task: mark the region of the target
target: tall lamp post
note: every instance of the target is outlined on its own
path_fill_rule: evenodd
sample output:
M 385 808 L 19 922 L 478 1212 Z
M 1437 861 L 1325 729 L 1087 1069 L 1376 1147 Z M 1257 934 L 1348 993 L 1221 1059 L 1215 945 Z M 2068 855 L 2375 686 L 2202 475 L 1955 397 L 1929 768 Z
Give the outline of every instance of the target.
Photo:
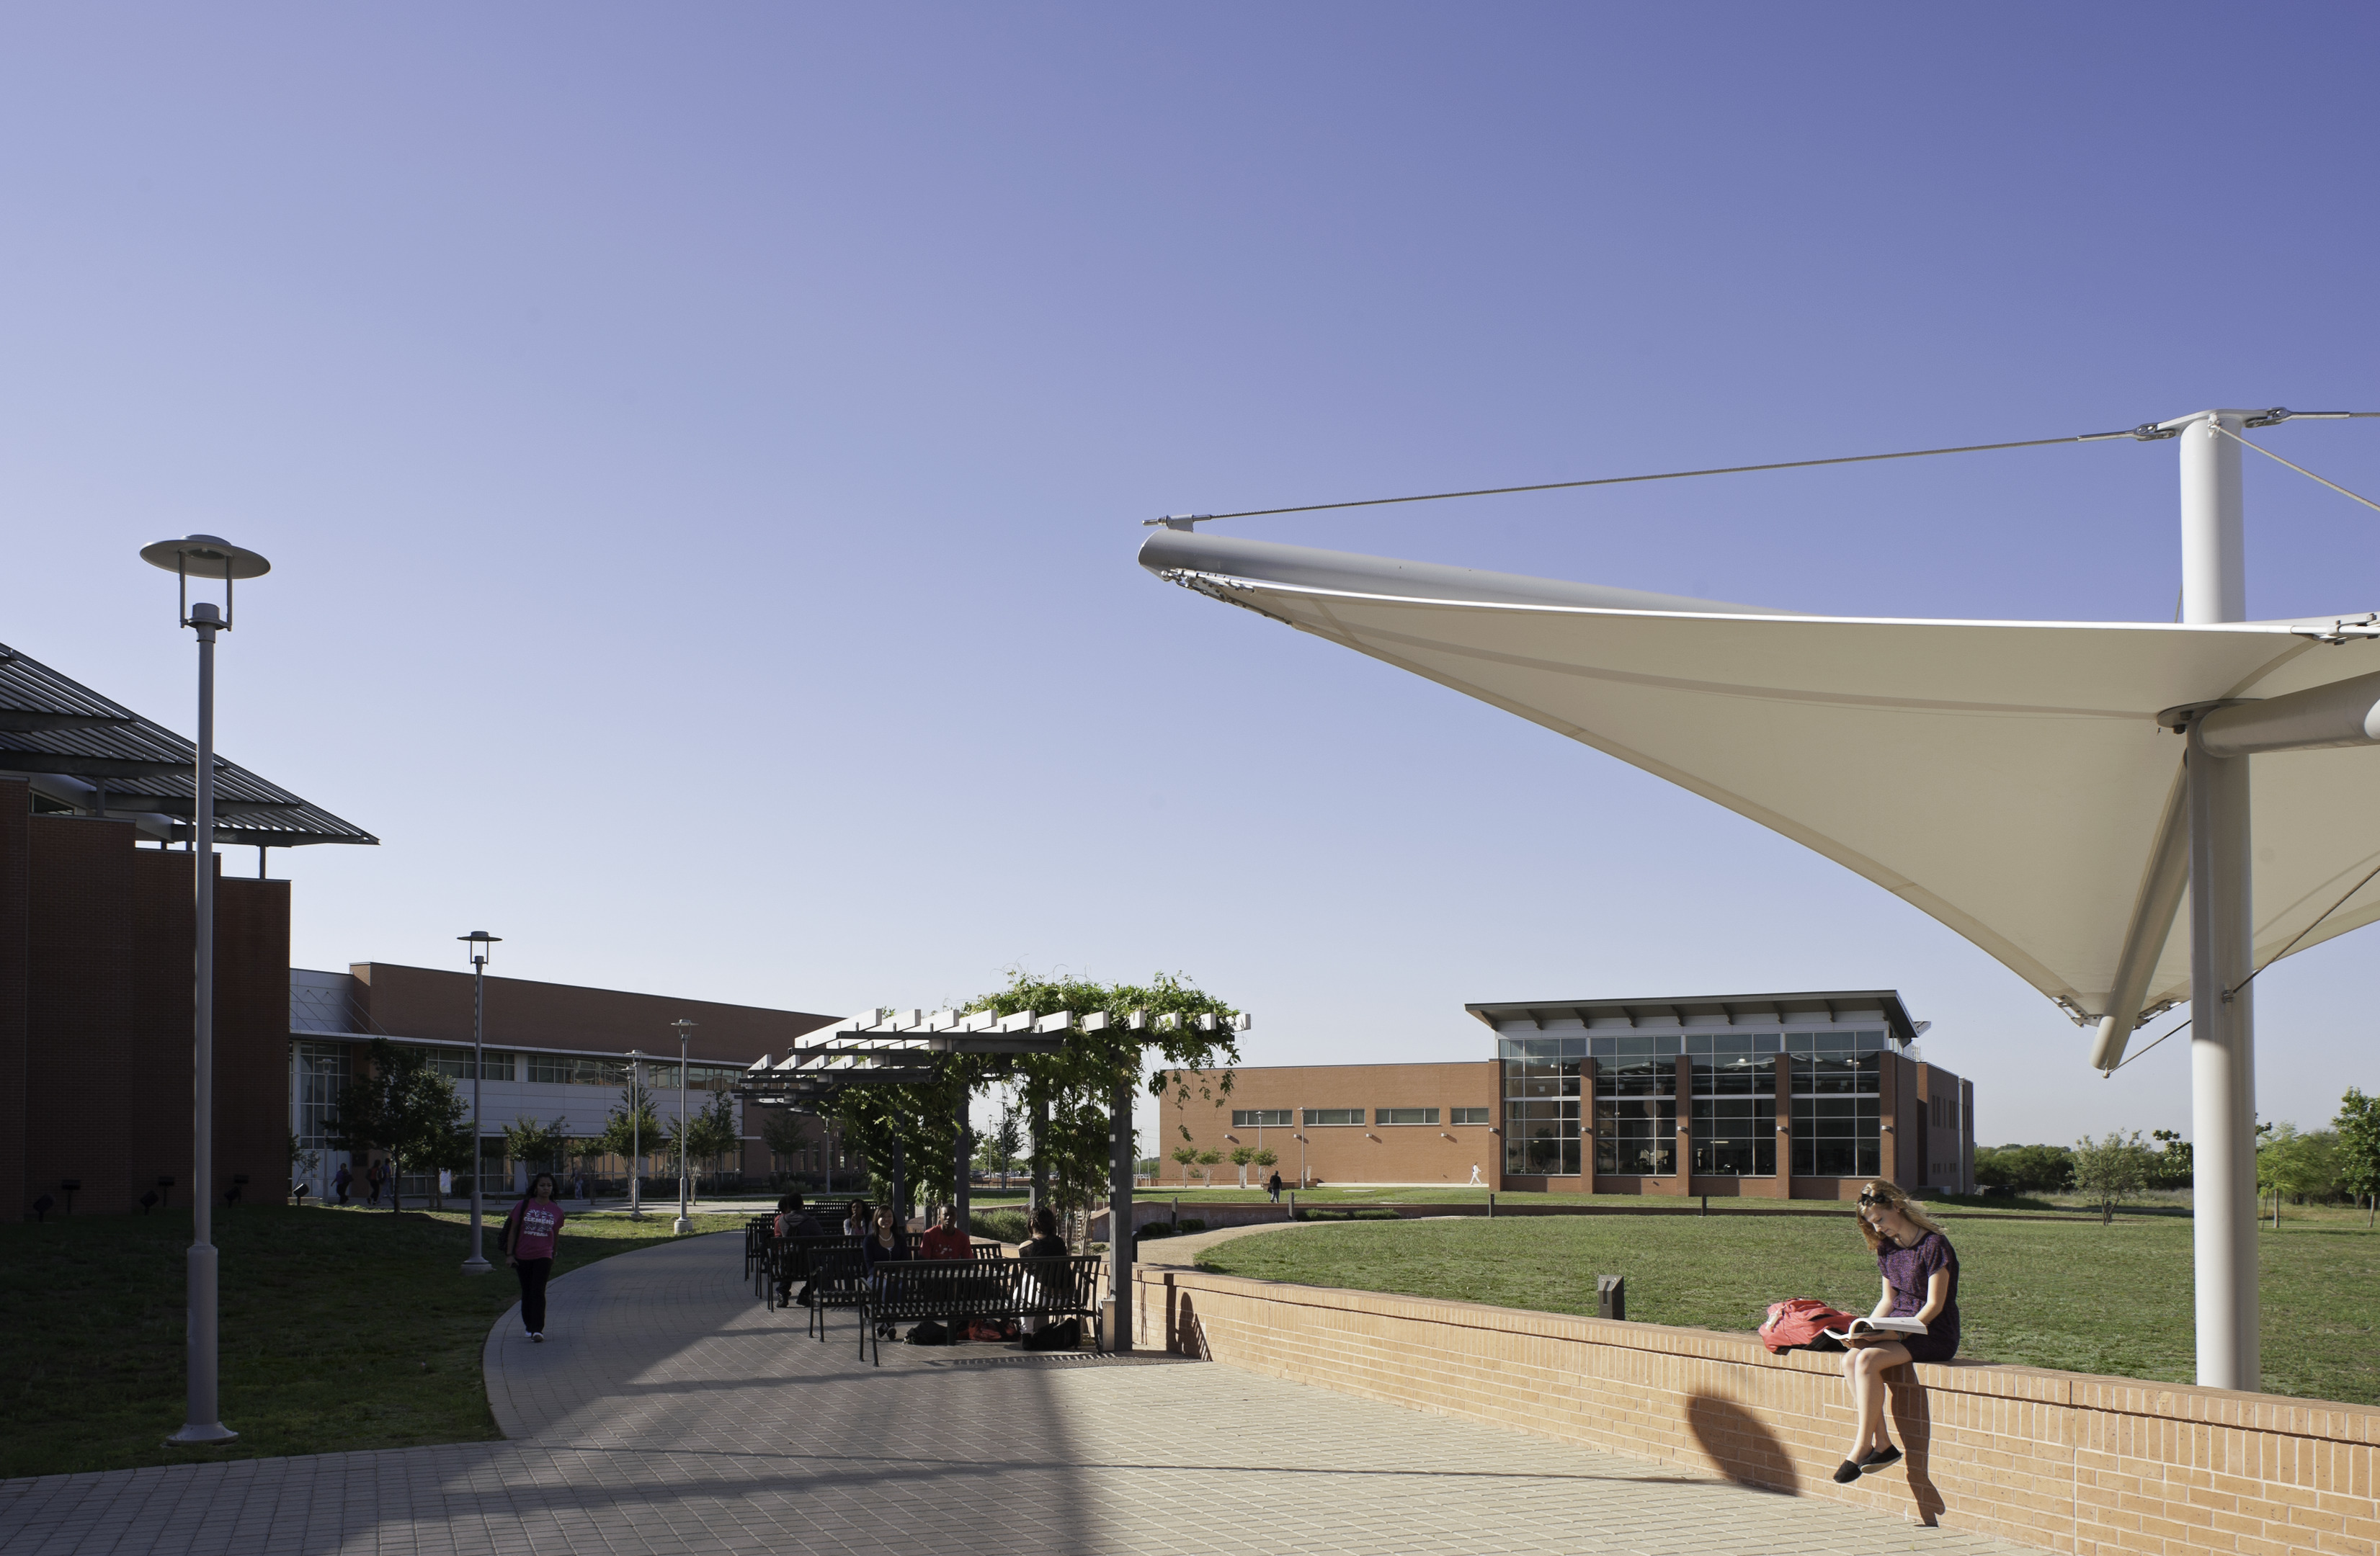
M 141 560 L 177 574 L 180 622 L 198 633 L 198 718 L 193 836 L 195 876 L 193 1164 L 193 1235 L 186 1260 L 188 1378 L 186 1423 L 168 1441 L 178 1443 L 201 1444 L 229 1441 L 238 1435 L 219 1422 L 217 1251 L 212 1243 L 212 1095 L 215 885 L 213 708 L 215 634 L 233 626 L 233 585 L 236 579 L 259 577 L 271 570 L 267 559 L 212 536 L 199 535 L 152 544 L 140 549 Z M 190 605 L 188 591 L 190 577 L 225 581 L 223 609 L 208 600 Z
M 630 1093 L 632 1126 L 632 1154 L 629 1166 L 631 1194 L 628 1216 L 631 1221 L 641 1221 L 641 1115 L 644 1110 L 645 1097 L 643 1061 L 650 1056 L 632 1049 L 625 1056 L 631 1060 Z
M 680 1172 L 680 1204 L 678 1215 L 673 1225 L 674 1235 L 686 1235 L 694 1229 L 690 1214 L 690 1171 L 687 1154 L 688 1132 L 686 1105 L 688 1079 L 687 1055 L 690 1031 L 698 1023 L 681 1018 L 671 1025 L 681 1038 L 680 1107 L 680 1130 L 677 1138 Z
M 482 1172 L 485 1155 L 481 1137 L 481 1087 L 484 1072 L 484 970 L 492 945 L 502 939 L 480 929 L 456 938 L 468 944 L 474 972 L 474 1058 L 471 1132 L 474 1149 L 471 1183 L 469 1253 L 461 1269 L 469 1273 L 492 1273 L 492 1266 L 482 1254 Z

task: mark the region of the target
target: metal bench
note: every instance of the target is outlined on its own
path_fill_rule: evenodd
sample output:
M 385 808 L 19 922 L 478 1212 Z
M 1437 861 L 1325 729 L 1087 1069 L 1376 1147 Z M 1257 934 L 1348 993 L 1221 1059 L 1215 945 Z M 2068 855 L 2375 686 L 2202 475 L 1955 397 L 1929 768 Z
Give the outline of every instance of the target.
M 903 1322 L 1041 1320 L 1045 1321 L 1087 1321 L 1095 1351 L 1103 1347 L 1098 1333 L 1099 1255 L 1022 1260 L 979 1257 L 966 1260 L 910 1260 L 881 1263 L 864 1281 L 861 1304 L 860 1352 L 880 1366 L 881 1332 Z
M 826 1236 L 779 1238 L 771 1236 L 765 1246 L 759 1277 L 764 1303 L 772 1309 L 788 1302 L 797 1282 L 814 1282 L 819 1261 L 823 1255 L 836 1251 L 859 1252 L 862 1239 L 853 1236 Z

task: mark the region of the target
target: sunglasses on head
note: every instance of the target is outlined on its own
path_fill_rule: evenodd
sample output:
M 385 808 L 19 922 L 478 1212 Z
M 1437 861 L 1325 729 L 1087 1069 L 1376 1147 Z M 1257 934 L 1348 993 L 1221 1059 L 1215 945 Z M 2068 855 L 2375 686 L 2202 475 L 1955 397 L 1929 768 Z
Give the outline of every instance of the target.
M 1858 1197 L 1856 1203 L 1863 1207 L 1870 1207 L 1881 1205 L 1889 1206 L 1890 1201 L 1885 1195 L 1873 1191 L 1863 1191 Z

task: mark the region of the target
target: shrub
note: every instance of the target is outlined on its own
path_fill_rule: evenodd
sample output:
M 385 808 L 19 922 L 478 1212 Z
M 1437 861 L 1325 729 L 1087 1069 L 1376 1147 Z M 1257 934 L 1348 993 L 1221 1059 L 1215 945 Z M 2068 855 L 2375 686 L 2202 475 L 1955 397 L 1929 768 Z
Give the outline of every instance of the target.
M 1975 1176 L 1978 1183 L 2002 1186 L 2022 1192 L 2058 1192 L 2070 1188 L 2072 1178 L 2071 1152 L 2065 1147 L 2035 1144 L 1979 1148 L 1975 1154 Z
M 1135 1240 L 1147 1240 L 1174 1236 L 1176 1229 L 1171 1224 L 1160 1222 L 1148 1224 L 1138 1228 L 1135 1233 Z
M 1194 1218 L 1184 1218 L 1176 1224 L 1178 1231 L 1184 1234 L 1202 1232 L 1207 1229 L 1207 1224 L 1203 1219 Z
M 1031 1236 L 1026 1213 L 1020 1210 L 990 1210 L 973 1212 L 970 1217 L 970 1236 L 981 1237 L 993 1237 L 1006 1243 L 1020 1244 L 1030 1239 Z

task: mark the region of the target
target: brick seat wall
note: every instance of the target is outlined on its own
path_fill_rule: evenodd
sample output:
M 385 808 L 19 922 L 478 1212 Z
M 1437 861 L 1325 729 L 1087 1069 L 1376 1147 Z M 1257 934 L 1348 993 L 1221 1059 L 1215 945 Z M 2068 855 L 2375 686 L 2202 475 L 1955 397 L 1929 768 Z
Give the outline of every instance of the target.
M 2380 1506 L 2374 1480 L 2380 1408 L 1964 1361 L 1896 1369 L 1888 1409 L 1893 1436 L 1907 1453 L 1906 1468 L 1841 1488 L 1829 1478 L 1852 1426 L 1839 1356 L 1769 1356 L 1754 1336 L 1502 1309 L 1475 1304 L 1269 1283 L 1186 1271 L 1137 1271 L 1135 1318 L 1137 1345 L 1195 1355 L 1252 1371 L 1651 1460 L 1713 1470 L 1741 1483 L 1824 1498 L 2058 1552 L 2347 1552 L 2380 1556 Z

